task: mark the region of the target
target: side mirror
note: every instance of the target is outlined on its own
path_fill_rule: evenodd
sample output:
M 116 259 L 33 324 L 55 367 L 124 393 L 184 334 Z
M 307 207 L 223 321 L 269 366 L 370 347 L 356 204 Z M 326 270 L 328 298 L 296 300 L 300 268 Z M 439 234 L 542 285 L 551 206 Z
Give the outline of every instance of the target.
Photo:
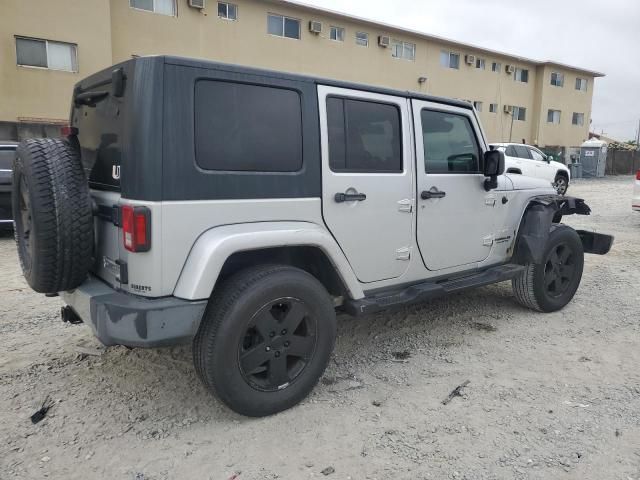
M 484 153 L 484 165 L 483 174 L 488 177 L 485 181 L 485 190 L 488 191 L 497 188 L 498 184 L 497 179 L 498 176 L 503 174 L 505 170 L 505 157 L 503 152 L 498 150 L 491 150 Z

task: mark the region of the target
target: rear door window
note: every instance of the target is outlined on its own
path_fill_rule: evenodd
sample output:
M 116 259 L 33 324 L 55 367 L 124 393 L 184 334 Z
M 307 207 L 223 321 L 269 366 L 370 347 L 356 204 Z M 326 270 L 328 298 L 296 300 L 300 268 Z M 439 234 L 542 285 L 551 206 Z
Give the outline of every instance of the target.
M 403 171 L 402 154 L 401 123 L 399 108 L 395 105 L 336 97 L 328 97 L 327 102 L 327 116 L 329 147 L 330 167 L 333 172 L 340 172 L 399 173 Z
M 195 152 L 197 166 L 205 170 L 263 172 L 292 172 L 299 171 L 303 165 L 302 144 L 302 113 L 299 93 L 293 90 L 255 85 L 209 80 L 203 80 L 196 83 L 195 92 Z
M 530 152 L 528 148 L 522 145 L 513 145 L 517 157 L 525 159 L 532 159 Z

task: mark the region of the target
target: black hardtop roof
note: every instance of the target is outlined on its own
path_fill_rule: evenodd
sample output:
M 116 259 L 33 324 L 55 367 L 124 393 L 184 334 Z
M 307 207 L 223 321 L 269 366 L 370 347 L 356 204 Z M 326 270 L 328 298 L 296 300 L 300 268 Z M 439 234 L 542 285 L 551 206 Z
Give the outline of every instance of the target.
M 80 81 L 77 86 L 83 89 L 92 88 L 92 85 L 105 79 L 105 74 L 109 73 L 119 66 L 129 63 L 155 61 L 167 64 L 196 68 L 223 71 L 284 79 L 294 81 L 313 83 L 317 85 L 324 85 L 341 88 L 359 90 L 368 92 L 416 99 L 449 105 L 468 109 L 472 109 L 472 105 L 467 102 L 450 98 L 428 95 L 416 92 L 398 90 L 387 88 L 310 76 L 306 75 L 225 63 L 209 60 L 175 56 L 160 55 L 156 56 L 143 56 L 134 58 L 110 67 Z
M 370 85 L 329 79 L 307 75 L 244 66 L 219 62 L 208 60 L 174 56 L 161 56 L 167 64 L 187 66 L 190 67 L 228 71 L 273 77 L 296 81 L 301 81 L 347 89 L 353 89 L 382 94 L 406 97 L 445 104 L 469 109 L 473 108 L 470 103 L 445 97 L 433 96 L 415 92 L 398 90 Z

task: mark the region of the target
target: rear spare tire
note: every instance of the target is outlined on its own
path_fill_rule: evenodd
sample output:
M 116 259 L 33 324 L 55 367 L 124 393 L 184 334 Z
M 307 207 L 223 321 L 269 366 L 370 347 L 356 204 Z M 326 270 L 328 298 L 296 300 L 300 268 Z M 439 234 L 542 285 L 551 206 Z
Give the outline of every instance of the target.
M 62 139 L 28 139 L 19 145 L 13 167 L 12 207 L 15 226 L 15 235 L 21 267 L 28 284 L 36 291 L 42 293 L 55 293 L 76 288 L 85 280 L 93 261 L 93 217 L 88 185 L 78 153 L 68 142 Z

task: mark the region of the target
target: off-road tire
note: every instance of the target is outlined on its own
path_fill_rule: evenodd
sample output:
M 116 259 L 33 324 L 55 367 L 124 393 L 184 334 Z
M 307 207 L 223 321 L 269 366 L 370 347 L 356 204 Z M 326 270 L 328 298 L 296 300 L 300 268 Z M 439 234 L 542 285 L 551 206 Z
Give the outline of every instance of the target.
M 579 286 L 583 272 L 584 258 L 583 246 L 579 236 L 575 230 L 565 225 L 555 223 L 551 228 L 541 263 L 528 263 L 523 273 L 512 280 L 512 285 L 514 294 L 519 303 L 528 308 L 542 312 L 553 312 L 561 309 L 571 301 Z M 572 259 L 573 273 L 563 292 L 557 296 L 550 295 L 545 282 L 545 274 L 550 265 L 552 252 L 561 246 L 565 246 L 571 253 Z
M 78 287 L 86 278 L 93 261 L 93 216 L 87 180 L 77 152 L 65 139 L 27 139 L 19 145 L 13 167 L 12 209 L 15 225 L 15 236 L 20 262 L 24 276 L 31 288 L 40 293 L 54 293 Z
M 193 356 L 194 364 L 200 378 L 209 391 L 235 412 L 248 416 L 257 417 L 273 414 L 294 406 L 307 396 L 321 377 L 327 365 L 335 343 L 336 327 L 335 309 L 328 293 L 321 283 L 310 274 L 297 268 L 283 265 L 263 265 L 242 270 L 217 286 L 211 298 L 193 343 Z M 278 389 L 268 390 L 259 388 L 248 380 L 241 366 L 241 351 L 247 339 L 247 331 L 256 320 L 256 316 L 273 302 L 284 297 L 300 300 L 306 307 L 316 323 L 313 352 L 297 377 Z M 285 354 L 285 364 L 291 358 Z

